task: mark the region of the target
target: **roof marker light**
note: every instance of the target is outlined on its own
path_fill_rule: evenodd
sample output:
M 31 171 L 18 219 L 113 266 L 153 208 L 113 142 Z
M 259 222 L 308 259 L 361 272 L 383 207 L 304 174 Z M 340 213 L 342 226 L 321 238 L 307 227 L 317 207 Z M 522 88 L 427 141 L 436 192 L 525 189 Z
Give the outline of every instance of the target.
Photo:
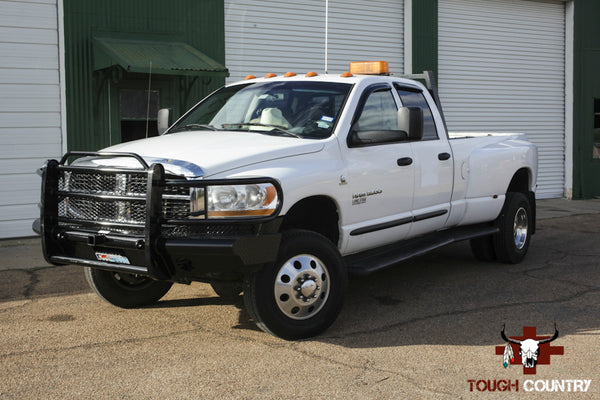
M 350 72 L 354 74 L 363 75 L 389 75 L 389 69 L 388 62 L 384 61 L 365 61 L 361 62 L 350 62 Z
M 316 72 L 312 71 L 309 72 L 304 76 L 309 77 L 313 77 L 319 75 Z
M 253 75 L 248 75 L 243 79 L 246 80 L 254 79 L 257 77 Z
M 285 73 L 284 77 L 291 77 L 296 76 L 296 73 L 292 72 L 288 72 L 286 73 Z
M 345 72 L 340 75 L 342 77 L 353 77 L 353 74 L 350 72 Z
M 278 76 L 274 73 L 267 73 L 265 76 L 265 78 L 272 78 Z

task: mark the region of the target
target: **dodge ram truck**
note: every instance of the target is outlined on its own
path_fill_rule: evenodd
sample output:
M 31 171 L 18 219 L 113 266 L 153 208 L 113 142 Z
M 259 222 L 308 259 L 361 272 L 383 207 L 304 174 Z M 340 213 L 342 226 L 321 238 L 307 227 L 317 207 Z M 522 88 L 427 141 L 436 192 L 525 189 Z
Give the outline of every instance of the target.
M 473 255 L 479 260 L 518 263 L 525 257 L 535 228 L 535 197 L 538 149 L 521 133 L 448 133 L 432 73 L 407 76 L 390 76 L 386 62 L 351 63 L 349 72 L 338 75 L 317 73 L 253 76 L 215 91 L 169 126 L 170 110 L 159 110 L 160 136 L 119 144 L 97 152 L 69 152 L 60 160 L 48 160 L 39 172 L 42 177 L 41 216 L 34 227 L 41 235 L 45 259 L 54 265 L 82 264 L 88 283 L 100 297 L 116 306 L 127 308 L 147 306 L 161 299 L 174 283 L 208 282 L 219 296 L 243 296 L 248 313 L 262 330 L 289 340 L 314 336 L 331 326 L 344 304 L 348 274 L 367 275 L 458 240 L 470 240 Z

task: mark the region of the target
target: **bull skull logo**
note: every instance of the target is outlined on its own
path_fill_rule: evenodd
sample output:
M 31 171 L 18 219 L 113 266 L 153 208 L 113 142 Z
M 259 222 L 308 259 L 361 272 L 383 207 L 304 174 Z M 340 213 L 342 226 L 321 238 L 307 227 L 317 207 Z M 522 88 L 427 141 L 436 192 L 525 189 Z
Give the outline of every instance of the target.
M 551 342 L 555 340 L 559 335 L 559 333 L 555 326 L 555 331 L 554 335 L 550 338 L 539 340 L 530 339 L 520 340 L 516 340 L 511 338 L 507 338 L 505 334 L 505 325 L 501 332 L 501 337 L 505 342 L 519 345 L 519 354 L 521 357 L 524 368 L 534 368 L 537 364 L 537 359 L 540 353 L 539 345 Z

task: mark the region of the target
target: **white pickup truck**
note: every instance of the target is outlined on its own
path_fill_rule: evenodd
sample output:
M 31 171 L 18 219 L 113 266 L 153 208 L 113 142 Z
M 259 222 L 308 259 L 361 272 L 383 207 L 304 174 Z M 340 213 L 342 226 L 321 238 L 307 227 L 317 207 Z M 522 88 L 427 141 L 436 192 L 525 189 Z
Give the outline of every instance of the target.
M 148 305 L 159 300 L 174 283 L 207 282 L 222 296 L 237 296 L 243 291 L 245 304 L 254 321 L 263 330 L 286 339 L 312 337 L 332 325 L 344 302 L 348 274 L 368 274 L 458 240 L 470 239 L 473 252 L 478 259 L 517 263 L 524 258 L 535 230 L 536 147 L 521 134 L 448 134 L 431 73 L 411 77 L 427 81 L 425 85 L 409 78 L 389 76 L 385 62 L 351 63 L 351 71 L 342 75 L 316 74 L 254 77 L 223 87 L 204 99 L 159 136 L 113 146 L 99 152 L 70 152 L 61 161 L 49 160 L 41 170 L 42 182 L 41 218 L 36 226 L 41 235 L 46 260 L 54 264 L 83 264 L 88 282 L 100 297 L 117 306 L 130 308 Z M 169 112 L 161 109 L 158 126 L 166 126 Z

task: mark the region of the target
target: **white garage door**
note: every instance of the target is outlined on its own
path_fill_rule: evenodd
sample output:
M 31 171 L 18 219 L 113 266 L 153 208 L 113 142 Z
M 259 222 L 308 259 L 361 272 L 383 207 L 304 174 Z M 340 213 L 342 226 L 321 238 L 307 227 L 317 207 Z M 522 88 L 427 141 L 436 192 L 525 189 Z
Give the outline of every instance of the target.
M 306 0 L 294 1 L 260 2 L 249 0 L 225 0 L 225 29 L 226 63 L 231 75 L 227 82 L 239 80 L 250 74 L 261 76 L 268 72 L 280 74 L 290 71 L 299 73 L 311 71 L 322 73 L 327 69 L 329 73 L 340 73 L 348 70 L 349 62 L 365 60 L 387 60 L 393 73 L 403 73 L 404 49 L 403 1 L 392 0 L 372 2 L 357 0 L 336 0 L 322 1 Z
M 524 132 L 532 142 L 539 146 L 538 198 L 562 197 L 564 193 L 565 156 L 565 6 L 561 1 L 498 0 L 439 0 L 439 83 L 441 100 L 445 110 L 450 131 L 489 131 Z
M 30 236 L 34 235 L 31 229 L 32 221 L 39 216 L 40 178 L 34 173 L 46 159 L 59 157 L 61 151 L 61 134 L 57 5 L 55 0 L 17 1 L 0 1 L 0 87 L 0 238 Z

